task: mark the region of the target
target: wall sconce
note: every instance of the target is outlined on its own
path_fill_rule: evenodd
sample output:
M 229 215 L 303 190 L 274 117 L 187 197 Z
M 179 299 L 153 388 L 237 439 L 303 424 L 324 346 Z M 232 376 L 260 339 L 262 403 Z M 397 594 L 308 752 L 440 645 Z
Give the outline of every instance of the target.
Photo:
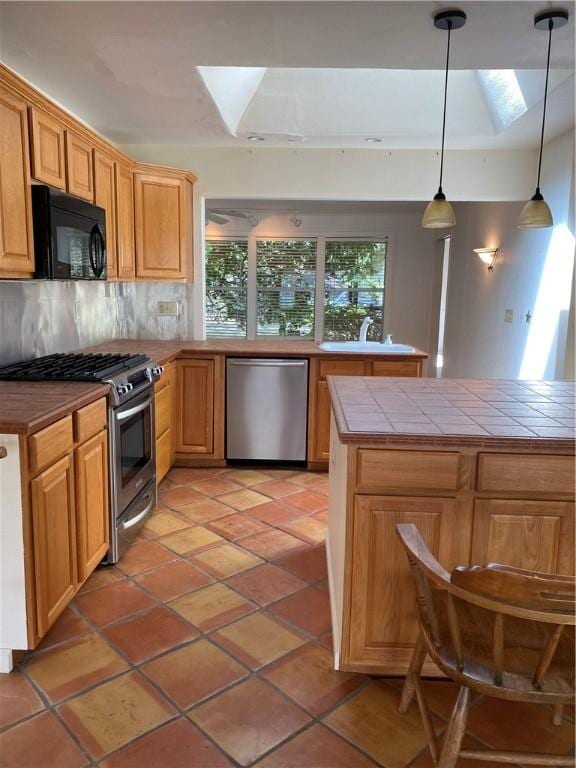
M 487 265 L 489 271 L 493 271 L 496 258 L 499 252 L 499 248 L 481 248 L 473 249 L 476 254 L 478 255 L 482 262 Z

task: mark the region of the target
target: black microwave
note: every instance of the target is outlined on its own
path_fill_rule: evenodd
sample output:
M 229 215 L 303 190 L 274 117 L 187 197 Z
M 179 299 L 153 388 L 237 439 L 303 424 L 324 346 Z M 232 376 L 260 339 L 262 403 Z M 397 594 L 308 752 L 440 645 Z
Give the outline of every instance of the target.
M 106 279 L 106 271 L 105 211 L 100 207 L 81 199 L 44 185 L 32 185 L 33 224 L 35 249 L 35 278 L 70 280 L 76 279 L 89 280 Z

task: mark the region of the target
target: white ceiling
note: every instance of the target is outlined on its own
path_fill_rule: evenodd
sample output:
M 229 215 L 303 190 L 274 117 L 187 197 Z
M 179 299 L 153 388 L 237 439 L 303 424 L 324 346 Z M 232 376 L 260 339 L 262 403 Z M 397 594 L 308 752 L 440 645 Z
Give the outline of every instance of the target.
M 264 2 L 0 2 L 0 55 L 3 61 L 118 144 L 171 143 L 205 146 L 245 146 L 251 133 L 266 138 L 259 146 L 366 146 L 365 137 L 381 137 L 380 147 L 437 147 L 439 142 L 446 35 L 433 27 L 432 16 L 445 4 L 433 2 Z M 453 34 L 447 129 L 448 147 L 500 149 L 536 145 L 539 135 L 547 36 L 533 28 L 533 16 L 547 4 L 526 2 L 473 2 L 458 3 L 468 14 L 467 25 Z M 574 2 L 560 3 L 572 13 L 569 25 L 554 32 L 547 138 L 552 138 L 574 124 Z M 514 69 L 526 101 L 527 111 L 504 130 L 494 118 L 494 109 L 480 85 L 477 70 Z

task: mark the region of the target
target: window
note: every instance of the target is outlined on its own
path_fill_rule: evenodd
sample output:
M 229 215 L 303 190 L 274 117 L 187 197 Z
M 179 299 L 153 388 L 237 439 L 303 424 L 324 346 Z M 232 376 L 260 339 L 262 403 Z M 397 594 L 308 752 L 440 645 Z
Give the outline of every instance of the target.
M 325 291 L 324 308 L 324 328 L 323 339 L 328 340 L 348 340 L 357 339 L 362 321 L 368 315 L 374 320 L 373 324 L 369 327 L 367 338 L 380 341 L 383 339 L 383 318 L 387 241 L 343 240 L 327 240 L 325 248 L 324 287 Z
M 256 240 L 257 336 L 286 336 L 309 337 L 314 335 L 314 315 L 316 272 L 316 240 Z
M 387 239 L 344 239 L 326 238 L 274 239 L 249 237 L 232 239 L 211 239 L 206 241 L 206 329 L 208 337 L 279 337 L 342 340 L 357 339 L 363 318 L 369 315 L 374 321 L 368 331 L 368 339 L 382 340 L 387 246 Z
M 211 337 L 246 337 L 247 324 L 247 294 L 248 248 L 247 240 L 206 240 L 206 336 Z

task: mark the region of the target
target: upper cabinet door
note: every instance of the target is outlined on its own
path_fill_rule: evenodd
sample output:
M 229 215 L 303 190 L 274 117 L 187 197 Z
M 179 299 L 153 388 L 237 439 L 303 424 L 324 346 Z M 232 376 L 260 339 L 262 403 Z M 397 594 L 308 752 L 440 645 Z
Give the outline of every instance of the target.
M 0 223 L 0 277 L 30 277 L 34 270 L 30 181 L 28 131 L 26 105 L 0 90 Z
M 47 184 L 60 189 L 65 189 L 66 185 L 65 158 L 65 131 L 63 125 L 47 113 L 34 107 L 30 107 L 30 123 L 32 146 L 32 177 Z
M 135 250 L 134 227 L 134 199 L 133 170 L 128 166 L 117 162 L 115 166 L 116 180 L 116 214 L 118 269 L 118 278 L 123 279 L 133 279 L 135 275 Z
M 157 280 L 184 280 L 192 278 L 192 185 L 186 178 L 172 175 L 152 174 L 136 172 L 135 177 L 136 273 L 136 277 Z
M 91 202 L 94 200 L 94 177 L 92 153 L 93 153 L 92 145 L 87 141 L 72 131 L 66 130 L 66 165 L 67 189 L 69 193 L 85 199 Z
M 106 240 L 107 276 L 113 278 L 118 276 L 117 260 L 116 202 L 114 161 L 102 152 L 94 149 L 94 203 L 105 210 Z

